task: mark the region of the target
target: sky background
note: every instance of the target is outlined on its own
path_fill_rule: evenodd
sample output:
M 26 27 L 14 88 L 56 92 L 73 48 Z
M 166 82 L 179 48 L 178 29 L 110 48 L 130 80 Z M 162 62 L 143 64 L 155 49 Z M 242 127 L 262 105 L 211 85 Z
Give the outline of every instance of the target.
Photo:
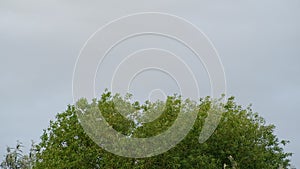
M 286 139 L 292 142 L 286 147 L 286 151 L 293 152 L 292 163 L 299 168 L 300 164 L 300 146 L 299 124 L 300 115 L 298 109 L 300 102 L 300 0 L 252 0 L 236 1 L 232 0 L 222 1 L 203 1 L 195 0 L 174 2 L 170 0 L 154 0 L 148 1 L 142 0 L 118 2 L 114 0 L 108 1 L 96 1 L 46 0 L 42 1 L 34 0 L 23 1 L 9 0 L 0 0 L 0 143 L 0 156 L 4 155 L 6 147 L 15 145 L 16 140 L 21 140 L 28 148 L 31 139 L 38 142 L 43 129 L 49 125 L 49 120 L 54 118 L 56 113 L 64 111 L 68 104 L 72 104 L 72 76 L 76 60 L 81 48 L 90 35 L 106 23 L 112 20 L 128 14 L 140 12 L 163 12 L 177 15 L 186 19 L 201 29 L 213 43 L 218 51 L 225 70 L 227 83 L 227 93 L 236 97 L 237 102 L 245 106 L 252 103 L 254 111 L 259 112 L 268 122 L 276 125 L 276 133 L 280 139 Z

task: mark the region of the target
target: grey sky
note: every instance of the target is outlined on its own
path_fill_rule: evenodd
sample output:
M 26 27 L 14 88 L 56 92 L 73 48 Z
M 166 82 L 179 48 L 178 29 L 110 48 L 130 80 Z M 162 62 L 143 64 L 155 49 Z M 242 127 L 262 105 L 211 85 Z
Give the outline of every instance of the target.
M 33 1 L 0 0 L 0 101 L 1 105 L 0 120 L 0 156 L 4 154 L 6 145 L 14 145 L 16 140 L 21 140 L 27 147 L 31 139 L 37 141 L 43 129 L 47 127 L 50 119 L 54 118 L 55 114 L 64 110 L 67 104 L 72 104 L 72 76 L 75 62 L 80 49 L 89 36 L 101 26 L 113 19 L 133 13 L 151 11 L 170 13 L 185 18 L 200 28 L 211 39 L 219 53 L 225 69 L 227 81 L 228 94 L 236 96 L 237 102 L 243 105 L 253 104 L 253 109 L 265 117 L 268 123 L 272 123 L 277 126 L 276 133 L 282 139 L 287 139 L 291 141 L 286 150 L 295 153 L 292 159 L 295 166 L 300 167 L 300 137 L 296 129 L 300 129 L 298 107 L 300 100 L 300 22 L 300 1 L 294 0 L 280 0 L 212 1 L 200 1 L 196 0 L 175 2 L 168 0 L 163 1 L 157 0 L 146 1 L 142 0 L 121 2 L 113 1 L 106 2 L 96 1 Z

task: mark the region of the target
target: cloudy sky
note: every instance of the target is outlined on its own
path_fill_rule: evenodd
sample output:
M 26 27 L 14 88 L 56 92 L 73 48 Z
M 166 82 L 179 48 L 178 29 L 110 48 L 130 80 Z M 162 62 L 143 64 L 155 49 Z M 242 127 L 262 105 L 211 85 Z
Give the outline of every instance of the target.
M 300 136 L 297 131 L 300 127 L 298 106 L 300 102 L 300 22 L 300 1 L 294 0 L 252 0 L 236 1 L 232 0 L 222 1 L 203 1 L 195 0 L 174 2 L 170 0 L 161 1 L 157 0 L 146 1 L 142 0 L 118 2 L 113 0 L 108 2 L 96 1 L 67 0 L 63 1 L 52 0 L 34 1 L 0 0 L 0 103 L 1 107 L 0 116 L 0 156 L 4 155 L 6 146 L 13 146 L 18 139 L 28 146 L 31 140 L 38 141 L 43 129 L 47 127 L 50 119 L 53 119 L 56 113 L 64 111 L 67 105 L 73 103 L 72 92 L 72 76 L 77 57 L 81 48 L 87 39 L 99 28 L 111 20 L 130 14 L 140 12 L 162 12 L 176 15 L 186 19 L 201 29 L 213 43 L 218 51 L 225 70 L 227 83 L 227 93 L 236 97 L 238 103 L 244 105 L 253 104 L 253 109 L 261 114 L 268 122 L 277 125 L 276 134 L 282 139 L 287 139 L 292 142 L 285 149 L 294 153 L 292 160 L 293 164 L 300 168 Z M 101 85 L 100 81 L 97 85 Z

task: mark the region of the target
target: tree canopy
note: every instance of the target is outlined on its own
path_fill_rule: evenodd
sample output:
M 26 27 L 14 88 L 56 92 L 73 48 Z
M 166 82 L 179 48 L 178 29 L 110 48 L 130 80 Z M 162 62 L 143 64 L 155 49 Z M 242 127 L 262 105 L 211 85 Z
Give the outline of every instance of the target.
M 99 100 L 95 99 L 89 104 L 84 98 L 75 105 L 69 105 L 65 111 L 56 115 L 56 119 L 50 122 L 49 127 L 44 132 L 39 143 L 33 146 L 29 163 L 34 168 L 50 169 L 55 168 L 165 168 L 205 168 L 209 169 L 222 168 L 238 168 L 242 169 L 257 168 L 287 168 L 289 165 L 289 157 L 292 154 L 284 152 L 283 148 L 288 141 L 279 139 L 274 133 L 275 126 L 266 124 L 265 120 L 256 113 L 253 112 L 250 106 L 244 108 L 236 103 L 233 97 L 228 98 L 225 104 L 221 104 L 224 108 L 220 122 L 216 129 L 209 139 L 203 143 L 199 144 L 199 133 L 203 129 L 203 125 L 213 104 L 213 100 L 208 97 L 201 99 L 197 104 L 197 118 L 192 128 L 184 139 L 178 144 L 167 152 L 154 156 L 146 158 L 129 158 L 116 155 L 105 150 L 95 143 L 84 130 L 79 120 L 82 113 L 94 117 L 92 109 L 98 108 L 112 128 L 128 136 L 140 138 L 145 138 L 153 136 L 164 131 L 169 128 L 177 117 L 180 107 L 188 101 L 184 101 L 181 97 L 177 96 L 168 97 L 165 102 L 147 102 L 143 104 L 136 102 L 130 103 L 128 98 L 123 98 L 118 95 L 113 95 L 109 92 L 105 92 Z M 161 108 L 160 104 L 165 103 L 162 114 L 153 121 L 140 125 L 120 112 L 116 107 L 115 99 L 121 100 L 122 104 L 130 104 L 130 107 L 138 112 L 146 111 L 151 107 Z M 10 166 L 5 159 L 2 163 L 2 168 L 15 168 Z M 14 153 L 8 152 L 7 157 L 11 157 Z M 78 106 L 82 111 L 78 111 Z

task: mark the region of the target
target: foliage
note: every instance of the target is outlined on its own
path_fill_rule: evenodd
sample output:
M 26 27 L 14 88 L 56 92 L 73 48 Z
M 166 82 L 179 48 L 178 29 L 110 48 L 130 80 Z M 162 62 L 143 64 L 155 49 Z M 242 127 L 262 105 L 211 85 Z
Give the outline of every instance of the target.
M 29 155 L 23 155 L 22 147 L 23 147 L 21 142 L 18 141 L 15 147 L 16 148 L 8 147 L 7 148 L 7 153 L 5 157 L 5 159 L 0 165 L 1 168 L 6 169 L 31 169 L 33 166 L 35 160 L 34 155 L 35 157 L 34 150 L 32 149 L 30 149 Z M 32 144 L 33 146 L 33 143 Z
M 226 103 L 222 105 L 224 108 L 220 122 L 216 130 L 206 142 L 199 144 L 199 135 L 209 111 L 212 107 L 213 101 L 208 97 L 201 99 L 197 107 L 197 112 L 198 116 L 192 129 L 184 139 L 173 148 L 162 154 L 153 157 L 137 159 L 118 156 L 108 152 L 103 149 L 90 139 L 80 124 L 78 118 L 84 114 L 93 117 L 91 109 L 98 107 L 107 122 L 116 130 L 131 137 L 148 137 L 153 136 L 166 130 L 172 125 L 178 114 L 181 105 L 191 102 L 189 100 L 183 101 L 180 97 L 176 96 L 168 97 L 163 108 L 163 112 L 159 117 L 149 123 L 144 123 L 133 121 L 139 118 L 139 113 L 131 116 L 122 110 L 116 108 L 116 104 L 115 100 L 119 100 L 122 105 L 129 106 L 127 110 L 135 110 L 131 112 L 145 112 L 151 108 L 155 107 L 160 110 L 162 102 L 151 103 L 147 102 L 141 105 L 137 102 L 130 103 L 130 97 L 121 98 L 118 94 L 113 96 L 110 92 L 105 92 L 99 100 L 95 99 L 90 103 L 83 99 L 78 102 L 76 106 L 69 106 L 65 112 L 57 114 L 55 121 L 50 121 L 50 126 L 46 129 L 41 137 L 41 142 L 35 146 L 35 163 L 34 168 L 52 169 L 53 168 L 160 168 L 205 168 L 209 169 L 222 168 L 238 168 L 242 169 L 255 168 L 278 168 L 281 166 L 286 169 L 289 165 L 289 157 L 292 154 L 284 152 L 283 147 L 288 141 L 280 140 L 273 134 L 275 126 L 266 124 L 265 120 L 256 113 L 251 110 L 251 107 L 243 108 L 235 103 L 233 97 L 229 98 Z M 82 111 L 77 111 L 79 107 Z

